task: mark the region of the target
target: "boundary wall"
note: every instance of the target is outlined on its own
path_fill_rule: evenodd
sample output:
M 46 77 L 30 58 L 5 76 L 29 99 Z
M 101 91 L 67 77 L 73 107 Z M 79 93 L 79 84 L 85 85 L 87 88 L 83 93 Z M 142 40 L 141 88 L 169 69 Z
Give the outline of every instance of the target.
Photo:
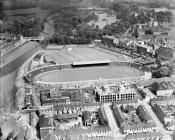
M 56 70 L 69 69 L 74 69 L 72 66 L 72 64 L 56 65 L 47 66 L 38 68 L 28 72 L 25 77 L 26 80 L 34 85 L 38 87 L 50 88 L 54 87 L 58 87 L 64 89 L 71 89 L 82 88 L 100 86 L 112 84 L 118 84 L 119 82 L 136 83 L 134 82 L 144 81 L 148 80 L 152 78 L 152 75 L 148 68 L 139 64 L 130 62 L 121 62 L 117 61 L 119 62 L 111 62 L 110 61 L 109 66 L 121 66 L 132 67 L 140 70 L 144 72 L 144 75 L 138 77 L 122 78 L 105 79 L 95 80 L 91 80 L 68 82 L 55 82 L 57 83 L 50 82 L 36 81 L 35 78 L 37 75 L 43 73 Z

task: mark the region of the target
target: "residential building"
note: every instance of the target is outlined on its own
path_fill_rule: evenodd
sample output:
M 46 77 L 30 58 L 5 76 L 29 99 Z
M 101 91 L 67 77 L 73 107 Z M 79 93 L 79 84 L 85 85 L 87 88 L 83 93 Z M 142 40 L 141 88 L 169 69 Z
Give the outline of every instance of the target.
M 159 96 L 166 97 L 170 97 L 174 95 L 175 87 L 175 81 L 170 81 L 166 82 L 164 81 L 160 83 L 158 89 L 156 91 L 156 95 Z
M 137 45 L 136 46 L 138 55 L 139 54 L 141 54 L 148 55 L 146 54 L 150 55 L 154 54 L 154 48 L 153 44 L 152 46 L 147 43 L 143 41 L 138 41 Z
M 103 36 L 102 39 L 102 43 L 105 45 L 113 46 L 114 44 L 114 38 L 110 36 Z
M 125 138 L 125 140 L 144 140 L 153 139 L 160 140 L 164 137 L 162 133 L 158 132 L 157 133 L 153 132 L 148 132 L 146 133 L 131 134 L 128 134 Z
M 161 47 L 163 46 L 159 47 L 159 49 L 157 49 L 157 58 L 159 59 L 168 60 L 172 60 L 175 56 L 174 49 L 166 47 Z
M 132 134 L 141 133 L 152 132 L 158 129 L 156 125 L 144 107 L 140 105 L 138 106 L 136 103 L 134 106 L 129 103 L 125 103 L 125 105 L 123 104 L 118 104 L 113 106 L 113 110 L 114 116 L 115 117 L 118 124 L 122 132 L 122 133 L 127 134 Z
M 54 129 L 53 122 L 53 118 L 47 117 L 43 114 L 39 116 L 39 120 L 40 134 L 41 140 L 45 140 L 44 139 L 48 134 L 48 133 Z
M 85 113 L 84 111 L 82 115 L 83 117 L 84 125 L 86 126 L 90 126 L 91 124 L 91 112 L 89 111 L 85 111 Z
M 159 119 L 164 125 L 167 130 L 174 130 L 175 128 L 175 120 L 174 116 L 175 110 L 175 98 L 161 98 L 159 99 L 152 99 L 151 102 L 151 106 L 153 107 L 154 111 Z
M 139 105 L 137 108 L 137 112 L 139 116 L 142 120 L 143 122 L 148 123 L 153 123 L 153 121 L 150 115 L 146 109 L 143 105 Z
M 64 103 L 77 102 L 81 102 L 82 100 L 80 99 L 82 99 L 80 94 L 80 90 L 78 89 L 61 90 L 60 89 L 53 88 L 51 89 L 41 90 L 40 93 L 41 104 L 44 105 L 52 105 L 54 103 Z

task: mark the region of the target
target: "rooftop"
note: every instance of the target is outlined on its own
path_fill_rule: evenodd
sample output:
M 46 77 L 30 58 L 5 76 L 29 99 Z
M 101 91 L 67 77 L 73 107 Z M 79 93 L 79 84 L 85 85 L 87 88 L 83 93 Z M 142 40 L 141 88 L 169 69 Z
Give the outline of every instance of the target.
M 59 115 L 55 115 L 55 119 L 66 119 L 77 118 L 78 116 L 78 114 L 76 113 L 72 113 L 74 114 L 65 114 Z
M 106 85 L 99 88 L 97 86 L 96 89 L 99 95 L 100 94 L 106 95 L 115 94 L 119 94 L 119 93 L 121 94 L 132 93 L 130 92 L 134 93 L 138 93 L 138 91 L 135 85 L 130 85 L 122 83 L 121 83 L 117 85 Z
M 159 132 L 157 133 L 152 132 L 148 132 L 146 133 L 142 133 L 132 134 L 128 134 L 125 139 L 128 140 L 138 139 L 141 138 L 139 139 L 143 138 L 147 138 L 158 137 L 162 137 L 163 135 L 163 134 Z
M 159 86 L 158 90 L 174 90 L 175 88 L 175 81 L 170 81 L 166 82 L 164 81 L 160 83 Z
M 135 109 L 135 107 L 131 105 L 125 106 L 121 106 L 117 105 L 112 109 L 114 109 L 114 113 L 117 120 L 122 130 L 134 129 L 147 128 L 156 127 L 156 125 L 155 124 L 145 108 L 142 107 L 144 106 L 137 106 Z M 139 109 L 140 115 L 138 115 L 136 110 Z M 143 119 L 142 121 L 141 116 L 145 118 L 142 118 L 146 120 L 146 122 L 143 122 Z M 145 116 L 143 115 L 147 114 L 147 116 Z M 133 107 L 132 109 L 129 107 Z M 150 121 L 148 120 L 152 120 L 152 121 Z M 134 107 L 134 111 L 133 109 Z
M 150 100 L 151 104 L 153 105 L 159 103 L 168 103 L 166 104 L 171 103 L 173 103 L 171 102 L 175 103 L 175 97 L 169 97 L 171 98 L 167 97 L 164 97 L 160 98 L 155 98 Z
M 103 104 L 99 102 L 93 103 L 88 104 L 90 103 L 86 103 L 82 102 L 84 103 L 80 102 L 73 102 L 75 103 L 67 104 L 58 104 L 54 105 L 54 110 L 57 110 L 61 108 L 61 109 L 64 108 L 70 108 L 83 107 L 87 107 L 100 106 Z
M 40 129 L 41 128 L 53 127 L 53 123 L 52 125 L 53 122 L 49 119 L 51 118 L 45 117 L 47 116 L 43 114 L 39 116 Z

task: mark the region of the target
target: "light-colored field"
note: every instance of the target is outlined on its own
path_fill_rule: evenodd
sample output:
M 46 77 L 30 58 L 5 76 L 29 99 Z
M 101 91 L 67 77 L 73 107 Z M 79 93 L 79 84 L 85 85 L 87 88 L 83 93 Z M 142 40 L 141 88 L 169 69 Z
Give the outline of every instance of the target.
M 71 69 L 64 69 L 60 71 L 54 71 L 43 73 L 41 74 L 36 77 L 36 80 L 47 82 L 62 82 L 79 81 L 90 80 L 107 79 L 120 78 L 137 77 L 143 75 L 143 72 L 137 69 L 131 67 L 115 66 L 102 66 L 98 67 L 81 68 Z
M 46 55 L 45 57 L 47 61 L 54 61 L 58 64 L 62 64 L 71 63 L 77 61 L 97 61 L 108 60 L 106 59 L 113 61 L 128 61 L 132 59 L 128 56 L 119 53 L 111 54 L 113 53 L 108 53 L 98 50 L 91 48 L 85 47 L 83 48 L 73 47 L 71 51 L 69 51 L 66 49 L 62 51 L 60 51 Z

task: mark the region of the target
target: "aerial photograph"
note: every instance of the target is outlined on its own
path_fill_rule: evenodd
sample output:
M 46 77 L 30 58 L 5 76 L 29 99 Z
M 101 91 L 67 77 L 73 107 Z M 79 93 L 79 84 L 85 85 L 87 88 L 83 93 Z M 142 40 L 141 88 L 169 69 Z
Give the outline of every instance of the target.
M 0 0 L 0 140 L 175 140 L 175 0 Z

